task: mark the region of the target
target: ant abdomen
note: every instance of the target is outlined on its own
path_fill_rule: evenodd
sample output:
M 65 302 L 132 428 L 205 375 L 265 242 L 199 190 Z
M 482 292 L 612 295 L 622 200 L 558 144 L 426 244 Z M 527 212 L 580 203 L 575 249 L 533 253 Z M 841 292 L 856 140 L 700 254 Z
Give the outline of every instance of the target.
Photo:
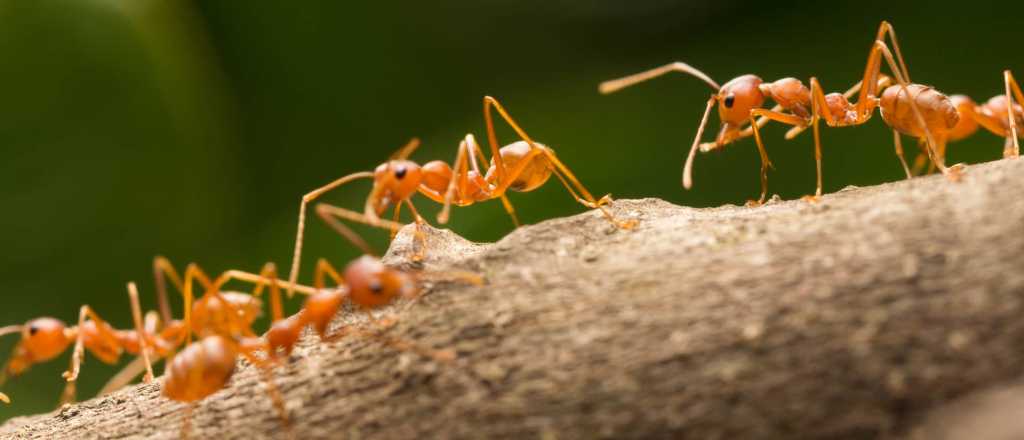
M 530 155 L 531 149 L 530 144 L 525 141 L 518 141 L 500 148 L 499 153 L 506 169 L 516 169 L 525 158 L 531 161 L 526 165 L 522 173 L 509 185 L 508 189 L 519 192 L 526 192 L 534 190 L 544 184 L 550 177 L 552 173 L 552 168 L 549 160 L 542 154 Z M 496 164 L 493 159 L 485 177 L 486 182 L 493 182 L 497 179 L 496 170 Z M 533 143 L 537 147 L 553 152 L 545 146 L 539 143 Z
M 238 353 L 235 344 L 223 336 L 213 335 L 191 344 L 175 356 L 168 366 L 163 385 L 163 394 L 170 399 L 183 402 L 196 402 L 223 388 L 234 372 Z
M 899 132 L 921 138 L 925 136 L 925 132 L 918 121 L 910 102 L 911 98 L 919 109 L 927 127 L 935 136 L 944 136 L 959 123 L 960 117 L 956 108 L 949 97 L 931 87 L 917 84 L 911 84 L 907 86 L 910 96 L 902 91 L 900 86 L 890 86 L 883 91 L 879 104 L 881 115 L 888 124 Z

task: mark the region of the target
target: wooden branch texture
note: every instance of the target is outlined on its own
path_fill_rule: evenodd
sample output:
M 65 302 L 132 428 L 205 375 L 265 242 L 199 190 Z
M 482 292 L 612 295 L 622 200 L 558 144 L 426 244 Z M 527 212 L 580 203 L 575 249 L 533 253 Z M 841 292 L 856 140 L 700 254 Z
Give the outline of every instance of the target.
M 327 346 L 308 335 L 287 364 L 273 372 L 292 421 L 290 434 L 298 438 L 656 438 L 729 439 L 1000 438 L 991 433 L 958 438 L 944 413 L 967 416 L 979 390 L 1016 390 L 1024 360 L 1024 159 L 970 166 L 959 184 L 937 176 L 831 193 L 815 205 L 800 201 L 774 202 L 759 208 L 690 209 L 651 199 L 616 201 L 612 211 L 641 221 L 636 231 L 615 230 L 594 211 L 521 228 L 494 245 L 473 245 L 448 232 L 428 230 L 427 272 L 455 268 L 483 273 L 489 282 L 481 288 L 439 281 L 416 304 L 402 304 L 388 311 L 400 320 L 388 333 L 430 347 L 457 349 L 459 359 L 446 365 L 366 339 L 349 338 Z M 183 405 L 161 398 L 158 383 L 133 387 L 49 414 L 12 420 L 0 429 L 2 438 L 179 438 Z M 256 370 L 246 364 L 226 388 L 204 401 L 194 412 L 192 437 L 236 439 L 287 438 Z M 389 262 L 407 261 L 411 240 L 408 227 L 391 246 Z M 1020 397 L 994 406 L 1018 415 L 1024 412 Z M 996 429 L 996 423 L 978 423 L 979 430 Z M 1020 416 L 1007 416 L 1004 423 L 1022 423 Z

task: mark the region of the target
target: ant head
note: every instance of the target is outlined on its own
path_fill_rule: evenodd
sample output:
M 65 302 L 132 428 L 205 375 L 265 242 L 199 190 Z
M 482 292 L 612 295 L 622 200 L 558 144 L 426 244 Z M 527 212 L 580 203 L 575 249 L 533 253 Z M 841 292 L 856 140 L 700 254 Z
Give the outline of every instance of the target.
M 14 354 L 7 367 L 8 371 L 13 374 L 18 374 L 25 370 L 33 364 L 49 360 L 61 354 L 70 344 L 73 338 L 69 333 L 65 324 L 61 321 L 54 318 L 44 317 L 31 320 L 21 327 L 21 340 L 15 348 Z
M 737 127 L 749 120 L 751 110 L 762 106 L 766 98 L 760 88 L 762 79 L 757 76 L 748 74 L 736 78 L 728 82 L 721 87 L 717 95 L 719 106 L 719 115 L 723 124 Z
M 379 216 L 392 203 L 397 203 L 408 198 L 415 193 L 423 178 L 421 167 L 417 163 L 407 160 L 391 160 L 377 167 L 374 172 L 374 191 L 370 201 Z
M 411 295 L 416 287 L 415 281 L 407 274 L 401 271 L 387 267 L 378 259 L 368 256 L 364 256 L 349 263 L 344 272 L 343 277 L 348 285 L 350 298 L 355 303 L 365 308 L 373 308 L 388 304 L 398 295 Z

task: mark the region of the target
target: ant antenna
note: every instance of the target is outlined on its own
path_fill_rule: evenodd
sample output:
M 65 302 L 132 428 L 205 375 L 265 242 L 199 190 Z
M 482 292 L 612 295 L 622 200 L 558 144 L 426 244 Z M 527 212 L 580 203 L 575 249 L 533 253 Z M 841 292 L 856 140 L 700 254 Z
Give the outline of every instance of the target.
M 22 331 L 22 325 L 12 325 L 4 327 L 0 327 L 0 337 L 4 336 L 8 334 L 18 333 Z
M 717 95 L 712 95 L 709 99 L 699 127 L 684 166 L 683 177 L 683 181 L 682 181 L 684 188 L 689 189 L 692 187 L 692 173 L 693 163 L 699 143 L 709 118 L 709 115 L 717 100 Z
M 609 94 L 630 86 L 658 77 L 670 72 L 677 72 L 689 74 L 703 81 L 707 84 L 717 93 L 722 87 L 707 75 L 701 71 L 683 62 L 676 62 L 639 73 L 617 79 L 602 82 L 599 86 L 600 93 L 605 94 Z

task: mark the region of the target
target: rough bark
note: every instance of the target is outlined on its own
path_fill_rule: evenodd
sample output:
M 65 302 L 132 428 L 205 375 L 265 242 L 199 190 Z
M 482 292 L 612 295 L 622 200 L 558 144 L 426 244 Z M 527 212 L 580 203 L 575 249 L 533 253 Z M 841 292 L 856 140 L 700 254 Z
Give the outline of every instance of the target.
M 1024 244 L 1024 159 L 972 166 L 959 184 L 937 176 L 840 191 L 813 205 L 802 201 L 773 202 L 763 207 L 682 208 L 659 200 L 621 200 L 612 207 L 618 215 L 641 220 L 636 231 L 615 230 L 594 211 L 521 228 L 493 245 L 474 245 L 449 232 L 430 230 L 426 270 L 465 269 L 484 274 L 489 284 L 479 287 L 440 282 L 416 303 L 391 309 L 400 320 L 390 333 L 428 346 L 456 348 L 459 359 L 448 365 L 354 337 L 327 346 L 308 336 L 287 364 L 275 370 L 275 381 L 285 397 L 294 435 L 300 438 L 377 437 L 527 438 L 672 437 L 701 439 L 816 438 L 960 438 L 954 430 L 970 422 L 988 429 L 1021 429 L 1024 392 L 1016 383 L 1022 371 L 1024 276 L 1021 267 Z M 177 438 L 184 406 L 162 399 L 157 384 L 136 386 L 50 414 L 12 420 L 0 429 L 3 438 Z M 211 438 L 282 438 L 286 437 L 255 369 L 245 365 L 226 389 L 205 400 L 194 412 L 193 435 Z M 391 247 L 389 261 L 406 261 L 411 245 L 407 229 Z

